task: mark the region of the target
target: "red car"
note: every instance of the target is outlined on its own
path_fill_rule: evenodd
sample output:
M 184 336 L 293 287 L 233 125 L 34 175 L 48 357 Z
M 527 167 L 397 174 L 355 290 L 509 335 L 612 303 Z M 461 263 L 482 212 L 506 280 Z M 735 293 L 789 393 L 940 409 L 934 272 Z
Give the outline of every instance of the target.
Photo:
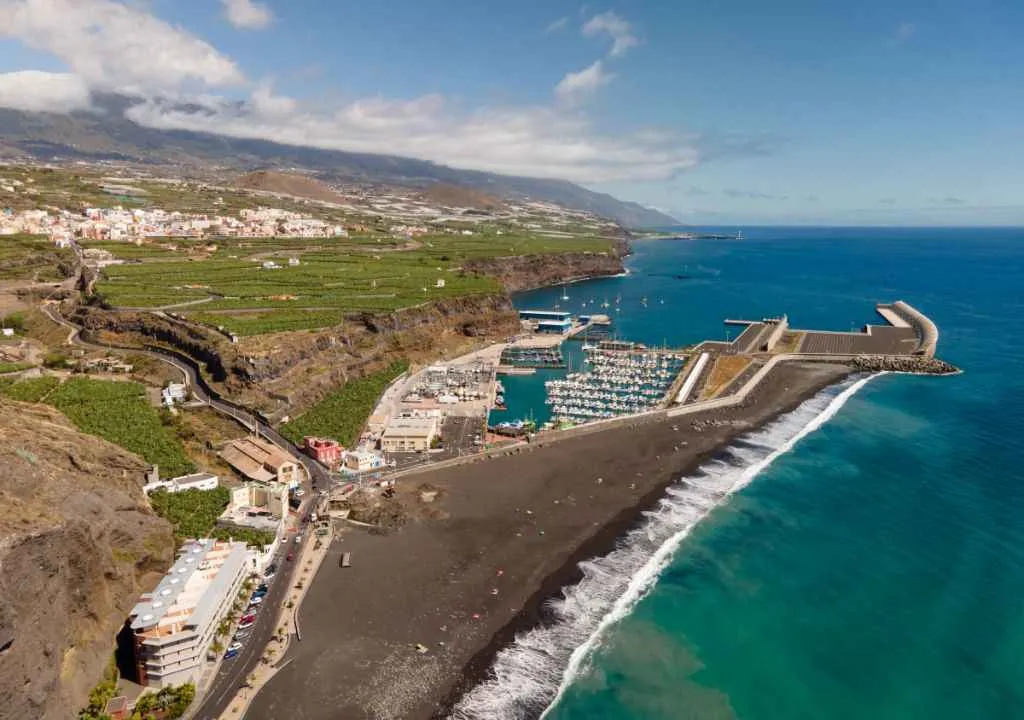
M 292 561 L 294 558 L 294 554 L 290 552 L 287 555 L 287 559 L 288 561 Z

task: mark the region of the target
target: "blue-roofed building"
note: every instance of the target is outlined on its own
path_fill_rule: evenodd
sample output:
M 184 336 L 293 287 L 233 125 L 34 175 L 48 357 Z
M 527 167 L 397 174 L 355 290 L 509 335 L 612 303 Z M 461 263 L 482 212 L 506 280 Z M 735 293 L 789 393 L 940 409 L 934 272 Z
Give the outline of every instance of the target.
M 567 318 L 563 320 L 541 320 L 536 323 L 536 331 L 540 333 L 567 334 L 572 328 L 573 324 L 571 318 Z
M 198 681 L 219 623 L 230 611 L 253 565 L 245 543 L 201 539 L 187 541 L 180 549 L 176 561 L 154 590 L 143 594 L 132 610 L 129 619 L 134 638 L 134 657 L 137 683 L 151 687 L 160 688 Z
M 534 310 L 520 310 L 519 313 L 520 320 L 535 321 L 571 321 L 571 313 L 558 311 Z

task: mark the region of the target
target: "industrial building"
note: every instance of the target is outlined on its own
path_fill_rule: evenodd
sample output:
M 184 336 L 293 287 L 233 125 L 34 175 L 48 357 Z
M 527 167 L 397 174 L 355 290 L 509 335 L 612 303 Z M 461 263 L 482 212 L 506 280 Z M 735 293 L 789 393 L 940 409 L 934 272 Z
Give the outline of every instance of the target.
M 230 610 L 249 572 L 250 561 L 245 542 L 226 542 L 210 539 L 189 540 L 180 548 L 177 560 L 152 592 L 143 594 L 130 613 L 129 623 L 132 634 L 136 679 L 139 684 L 159 688 L 197 682 L 220 621 Z
M 400 417 L 392 420 L 387 426 L 381 438 L 381 449 L 386 452 L 416 452 L 428 450 L 437 432 L 437 420 L 431 417 L 408 418 Z

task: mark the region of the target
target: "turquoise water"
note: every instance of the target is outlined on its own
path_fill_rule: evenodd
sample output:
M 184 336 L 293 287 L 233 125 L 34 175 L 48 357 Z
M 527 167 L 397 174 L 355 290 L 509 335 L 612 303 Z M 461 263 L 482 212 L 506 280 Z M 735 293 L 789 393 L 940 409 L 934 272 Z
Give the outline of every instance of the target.
M 628 276 L 570 286 L 570 296 L 622 296 L 619 335 L 644 342 L 676 344 L 725 335 L 722 318 L 789 314 L 793 326 L 844 330 L 874 321 L 874 302 L 904 298 L 940 325 L 939 355 L 966 370 L 951 379 L 885 375 L 859 387 L 836 388 L 727 453 L 663 506 L 614 556 L 594 564 L 580 589 L 561 609 L 564 625 L 527 638 L 498 659 L 499 678 L 477 694 L 475 707 L 502 706 L 502 717 L 532 717 L 550 703 L 560 682 L 564 691 L 546 717 L 556 719 L 743 718 L 753 720 L 812 718 L 927 719 L 1024 718 L 1024 479 L 1020 460 L 1024 444 L 1024 365 L 1024 231 L 1010 229 L 744 229 L 745 241 L 638 242 Z M 611 604 L 625 592 L 612 567 L 637 569 L 660 548 L 666 553 L 653 587 L 639 588 L 636 601 Z M 533 292 L 517 300 L 521 306 L 550 307 L 561 290 Z M 835 415 L 782 451 L 829 406 Z M 569 661 L 561 645 L 579 646 L 586 639 L 589 650 Z M 595 634 L 600 617 L 611 613 L 620 618 Z M 671 533 L 692 525 L 690 535 L 668 542 Z M 724 503 L 721 489 L 736 490 Z

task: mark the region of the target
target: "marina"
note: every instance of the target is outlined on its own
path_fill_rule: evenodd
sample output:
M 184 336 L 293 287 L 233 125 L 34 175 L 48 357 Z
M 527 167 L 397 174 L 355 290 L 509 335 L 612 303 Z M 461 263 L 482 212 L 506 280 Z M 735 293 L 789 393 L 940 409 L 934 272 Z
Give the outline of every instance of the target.
M 684 357 L 675 353 L 649 349 L 641 345 L 612 341 L 606 341 L 593 345 L 584 343 L 582 350 L 584 354 L 583 369 L 579 372 L 570 373 L 563 379 L 545 381 L 546 404 L 550 405 L 554 425 L 575 425 L 601 419 L 650 410 L 662 402 L 685 363 Z

